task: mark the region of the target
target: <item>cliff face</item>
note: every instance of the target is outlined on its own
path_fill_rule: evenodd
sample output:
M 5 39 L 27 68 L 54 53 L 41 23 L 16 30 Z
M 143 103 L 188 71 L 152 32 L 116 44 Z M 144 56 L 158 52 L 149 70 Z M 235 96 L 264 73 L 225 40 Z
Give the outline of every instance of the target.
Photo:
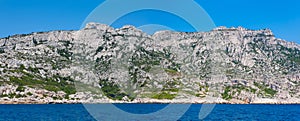
M 157 32 L 153 35 L 149 35 L 131 26 L 125 26 L 119 29 L 114 29 L 106 25 L 95 23 L 88 23 L 84 29 L 77 31 L 60 31 L 42 32 L 20 35 L 16 35 L 0 39 L 0 94 L 2 100 L 19 99 L 30 100 L 34 99 L 47 101 L 60 100 L 83 100 L 106 99 L 132 101 L 147 99 L 166 99 L 180 100 L 190 98 L 204 100 L 208 97 L 222 98 L 223 100 L 232 101 L 236 100 L 250 102 L 263 98 L 277 100 L 295 100 L 300 98 L 300 45 L 275 38 L 271 30 L 248 30 L 240 27 L 236 28 L 230 28 L 220 27 L 208 32 L 200 32 L 190 33 L 166 31 Z

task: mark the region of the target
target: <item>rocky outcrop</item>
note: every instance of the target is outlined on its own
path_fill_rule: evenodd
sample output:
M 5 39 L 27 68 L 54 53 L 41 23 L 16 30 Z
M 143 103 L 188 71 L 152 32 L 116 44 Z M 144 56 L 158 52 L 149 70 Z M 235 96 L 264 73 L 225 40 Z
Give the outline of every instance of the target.
M 299 103 L 300 89 L 300 48 L 298 44 L 277 39 L 270 29 L 257 30 L 249 30 L 241 27 L 235 28 L 218 27 L 208 32 L 196 32 L 188 33 L 184 32 L 162 31 L 149 35 L 131 25 L 116 29 L 106 25 L 97 23 L 89 23 L 82 30 L 74 31 L 62 31 L 36 32 L 29 34 L 15 35 L 0 39 L 0 101 L 11 101 L 19 99 L 23 102 L 38 101 L 47 103 L 54 102 L 147 102 L 182 102 L 186 103 L 185 99 L 194 100 L 190 103 L 206 103 L 210 102 L 225 103 L 253 103 L 266 102 L 291 103 Z

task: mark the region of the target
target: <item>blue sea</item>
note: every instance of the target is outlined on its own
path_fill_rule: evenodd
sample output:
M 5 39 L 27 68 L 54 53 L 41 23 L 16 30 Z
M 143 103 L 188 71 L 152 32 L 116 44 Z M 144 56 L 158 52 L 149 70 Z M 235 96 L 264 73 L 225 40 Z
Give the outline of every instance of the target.
M 29 105 L 0 105 L 0 120 L 3 121 L 96 121 L 93 115 L 88 111 L 89 107 L 97 107 L 97 105 L 88 105 L 88 106 L 80 104 L 44 104 L 46 105 L 38 104 L 33 104 Z M 217 104 L 209 114 L 203 120 L 213 121 L 226 120 L 230 121 L 235 120 L 247 120 L 272 121 L 287 120 L 295 121 L 300 120 L 300 105 L 247 105 L 237 105 Z M 131 114 L 140 115 L 146 115 L 150 113 L 156 112 L 163 109 L 169 105 L 167 104 L 113 104 L 114 107 L 121 110 Z M 192 104 L 188 109 L 177 121 L 199 121 L 199 112 L 202 106 L 201 104 Z M 143 120 L 163 121 L 172 119 L 173 115 L 171 111 L 170 113 L 162 117 L 149 117 Z M 109 109 L 103 108 L 98 110 L 105 111 L 105 114 L 99 114 L 100 117 L 109 115 L 113 117 L 121 116 L 115 113 L 109 111 Z M 124 117 L 120 119 L 125 121 L 130 120 L 129 118 Z M 178 107 L 188 105 L 186 104 L 177 104 Z M 97 104 L 103 106 L 109 104 Z M 108 119 L 102 119 L 105 120 L 110 120 Z

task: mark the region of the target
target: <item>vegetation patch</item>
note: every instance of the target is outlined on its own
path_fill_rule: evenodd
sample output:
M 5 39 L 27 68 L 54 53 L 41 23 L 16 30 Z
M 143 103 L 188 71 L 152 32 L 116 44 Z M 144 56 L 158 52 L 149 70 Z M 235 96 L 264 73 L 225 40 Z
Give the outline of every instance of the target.
M 264 91 L 265 93 L 271 95 L 273 97 L 277 92 L 277 91 L 270 88 L 265 88 Z
M 164 85 L 162 90 L 161 90 L 162 92 L 152 95 L 152 98 L 157 99 L 170 99 L 170 100 L 175 98 L 176 97 L 178 92 L 180 88 L 177 87 L 181 85 L 181 83 L 179 81 L 174 79 L 175 80 L 169 81 Z
M 255 94 L 257 91 L 258 90 L 251 87 L 246 86 L 239 84 L 238 85 L 228 86 L 226 86 L 223 93 L 221 94 L 223 99 L 228 100 L 232 99 L 232 97 L 233 99 L 235 94 L 239 94 L 243 91 L 249 92 Z
M 12 94 L 8 94 L 0 95 L 0 97 L 4 97 L 13 98 L 17 98 L 26 97 L 26 95 L 17 94 L 15 93 L 10 93 Z
M 168 81 L 163 87 L 162 91 L 174 92 L 178 92 L 179 90 L 178 86 L 179 86 L 182 84 L 178 81 L 174 80 L 172 81 Z
M 222 94 L 221 94 L 223 99 L 228 100 L 232 99 L 233 98 L 231 92 L 231 87 L 227 86 Z
M 0 48 L 0 54 L 5 53 L 5 50 L 2 48 Z
M 69 59 L 73 54 L 74 53 L 70 52 L 66 49 L 58 49 L 57 51 L 59 55 L 66 58 L 67 59 Z
M 16 90 L 16 91 L 23 92 L 25 91 L 25 87 L 21 86 L 18 86 Z
M 171 94 L 167 92 L 162 92 L 157 94 L 156 94 L 152 96 L 152 98 L 157 99 L 170 99 L 170 100 L 175 98 L 177 94 Z
M 268 97 L 274 97 L 277 92 L 277 91 L 267 87 L 266 85 L 255 82 L 254 81 L 254 85 L 260 89 L 260 91 L 263 91 L 265 93 L 260 92 L 261 94 L 262 95 Z
M 121 90 L 115 83 L 111 82 L 110 82 L 106 79 L 102 79 L 104 80 L 100 80 L 99 84 L 101 87 L 101 89 L 105 95 L 106 96 L 111 99 L 116 100 L 122 100 L 122 98 L 126 96 L 130 99 L 132 100 L 135 98 L 133 97 L 132 97 L 129 95 L 123 92 L 121 92 Z
M 56 75 L 52 77 L 44 78 L 39 77 L 29 73 L 24 72 L 19 70 L 18 72 L 22 72 L 24 74 L 20 77 L 9 76 L 9 83 L 11 83 L 20 86 L 17 88 L 17 92 L 18 90 L 20 91 L 24 90 L 24 86 L 27 86 L 35 88 L 39 88 L 57 92 L 58 91 L 62 91 L 66 93 L 67 95 L 76 93 L 76 89 L 74 83 L 73 85 L 74 80 L 69 77 L 63 77 Z
M 176 70 L 170 69 L 164 69 L 166 73 L 170 74 L 171 75 L 178 75 L 180 73 Z

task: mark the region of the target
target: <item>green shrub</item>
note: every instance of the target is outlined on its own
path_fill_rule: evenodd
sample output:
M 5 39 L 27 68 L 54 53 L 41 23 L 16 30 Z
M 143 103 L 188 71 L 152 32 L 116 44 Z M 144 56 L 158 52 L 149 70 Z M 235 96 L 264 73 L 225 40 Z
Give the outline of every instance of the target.
M 258 90 L 257 89 L 251 88 L 250 89 L 252 93 L 254 93 Z
M 165 69 L 165 73 L 166 72 L 170 74 L 175 75 L 179 72 L 177 70 L 169 69 Z
M 270 88 L 266 88 L 269 87 L 263 84 L 260 84 L 256 82 L 254 82 L 254 85 L 258 87 L 261 91 L 265 92 L 265 94 L 270 95 L 272 98 L 277 92 L 277 91 Z
M 22 70 L 26 69 L 24 65 L 22 63 L 19 68 L 21 70 Z
M 100 53 L 104 48 L 101 46 L 99 46 L 96 51 L 96 53 Z
M 171 94 L 167 92 L 163 92 L 156 94 L 152 96 L 152 98 L 157 99 L 174 99 L 175 98 L 177 94 Z
M 266 88 L 264 89 L 265 93 L 270 94 L 272 96 L 274 96 L 277 92 L 277 91 L 270 88 Z
M 27 93 L 28 96 L 32 96 L 33 94 L 30 92 Z
M 16 93 L 15 98 L 18 98 L 25 97 L 25 95 L 17 94 Z
M 5 97 L 12 98 L 16 98 L 25 97 L 25 95 L 24 95 L 13 93 L 10 94 L 0 95 L 0 97 Z
M 28 70 L 32 72 L 37 73 L 39 72 L 39 69 L 37 68 L 29 67 Z
M 22 89 L 23 86 L 27 86 L 37 88 L 42 88 L 51 91 L 55 91 L 55 92 L 59 91 L 63 91 L 69 95 L 70 94 L 74 94 L 76 93 L 76 89 L 74 84 L 70 83 L 75 81 L 68 77 L 53 76 L 55 77 L 49 78 L 44 79 L 35 77 L 33 76 L 35 75 L 27 74 L 19 78 L 17 77 L 12 77 L 14 76 L 9 77 L 10 81 L 11 82 L 17 85 L 19 85 L 19 90 L 23 90 Z M 58 83 L 58 78 L 61 81 L 59 82 Z
M 175 80 L 172 81 L 168 81 L 163 87 L 162 91 L 174 92 L 178 92 L 179 90 L 179 88 L 175 87 L 181 84 Z
M 16 90 L 16 91 L 23 92 L 25 91 L 25 87 L 21 86 L 18 86 Z
M 0 48 L 0 54 L 3 53 L 5 53 L 5 50 L 2 48 Z
M 73 53 L 68 51 L 67 49 L 58 49 L 57 51 L 59 55 L 66 58 L 66 59 L 70 59 L 68 58 L 71 57 Z
M 231 87 L 227 86 L 222 94 L 222 98 L 226 100 L 229 100 L 233 98 L 231 94 L 229 94 L 231 90 Z
M 111 99 L 116 100 L 122 100 L 123 97 L 127 96 L 129 99 L 133 100 L 134 98 L 121 91 L 117 85 L 112 82 L 110 82 L 106 79 L 104 80 L 100 80 L 99 84 L 101 87 L 101 89 L 106 96 Z

